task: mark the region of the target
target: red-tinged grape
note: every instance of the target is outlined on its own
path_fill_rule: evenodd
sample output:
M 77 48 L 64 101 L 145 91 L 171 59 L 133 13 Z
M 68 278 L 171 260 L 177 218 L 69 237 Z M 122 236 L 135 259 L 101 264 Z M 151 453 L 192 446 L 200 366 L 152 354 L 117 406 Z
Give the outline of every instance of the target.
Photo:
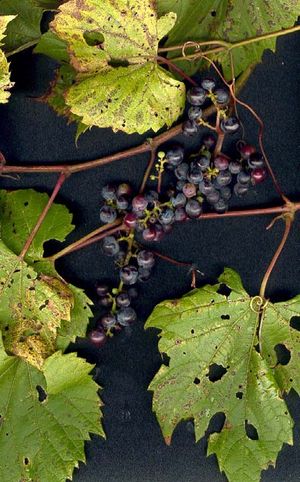
M 183 190 L 183 194 L 188 198 L 191 198 L 195 196 L 196 194 L 197 189 L 195 185 L 191 183 L 186 183 L 183 187 L 182 192 Z
M 155 240 L 156 234 L 156 228 L 154 226 L 150 226 L 150 227 L 143 230 L 142 235 L 144 240 L 147 241 L 151 241 Z
M 97 329 L 98 330 L 93 330 L 88 334 L 88 338 L 92 344 L 99 348 L 103 346 L 106 343 L 107 339 L 105 332 L 103 330 Z
M 208 149 L 213 149 L 215 147 L 216 141 L 215 137 L 211 134 L 208 134 L 204 136 L 202 140 L 204 146 Z
M 139 194 L 132 199 L 132 208 L 136 211 L 143 211 L 147 208 L 148 202 L 144 195 Z
M 228 169 L 229 163 L 228 159 L 224 155 L 220 154 L 219 155 L 215 157 L 214 161 L 214 165 L 219 171 L 223 171 L 227 169 Z
M 127 227 L 131 228 L 135 228 L 137 224 L 138 220 L 138 219 L 135 213 L 127 213 L 124 218 L 124 223 Z
M 237 147 L 240 154 L 243 159 L 249 159 L 251 155 L 256 153 L 256 148 L 253 146 L 249 144 L 243 143 L 243 141 L 241 141 L 238 145 Z
M 188 216 L 184 208 L 185 207 L 178 207 L 180 208 L 176 208 L 175 213 L 175 221 L 180 222 L 186 221 L 188 218 Z
M 255 168 L 251 173 L 251 178 L 254 183 L 257 184 L 262 182 L 266 179 L 267 175 L 267 170 L 264 168 Z

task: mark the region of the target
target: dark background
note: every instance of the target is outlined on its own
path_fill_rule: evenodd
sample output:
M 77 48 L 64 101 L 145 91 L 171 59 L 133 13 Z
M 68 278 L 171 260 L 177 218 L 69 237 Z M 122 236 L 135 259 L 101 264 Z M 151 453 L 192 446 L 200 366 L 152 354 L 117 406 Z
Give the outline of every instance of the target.
M 156 418 L 151 411 L 151 395 L 146 388 L 160 366 L 161 359 L 157 349 L 157 334 L 154 330 L 144 331 L 143 324 L 156 303 L 166 298 L 179 296 L 190 290 L 190 279 L 187 269 L 174 266 L 159 260 L 150 281 L 140 286 L 140 296 L 136 305 L 139 316 L 137 324 L 108 342 L 104 348 L 97 350 L 82 341 L 78 346 L 80 354 L 97 365 L 95 373 L 96 380 L 103 388 L 105 441 L 95 436 L 86 444 L 87 466 L 81 464 L 74 476 L 74 482 L 177 482 L 224 481 L 225 477 L 219 473 L 215 456 L 205 457 L 207 440 L 194 444 L 193 426 L 191 422 L 182 422 L 175 431 L 171 447 L 165 447 Z M 12 58 L 13 78 L 16 82 L 9 104 L 0 106 L 0 148 L 10 163 L 22 164 L 71 162 L 89 160 L 139 144 L 148 136 L 114 134 L 108 129 L 93 129 L 79 139 L 78 147 L 74 146 L 75 128 L 34 98 L 44 93 L 53 76 L 55 64 L 44 57 L 26 52 Z M 275 172 L 286 194 L 292 199 L 300 199 L 300 127 L 300 36 L 295 34 L 278 40 L 277 55 L 267 51 L 240 96 L 253 106 L 265 121 L 265 147 Z M 258 217 L 208 220 L 179 225 L 155 248 L 179 260 L 196 263 L 205 276 L 198 278 L 198 285 L 215 280 L 225 265 L 239 271 L 248 293 L 257 295 L 263 275 L 283 232 L 283 223 L 279 222 L 269 232 L 265 229 L 272 218 L 267 216 Z M 57 199 L 72 210 L 77 228 L 68 238 L 68 244 L 99 226 L 100 188 L 107 182 L 129 181 L 138 189 L 149 155 L 147 154 L 116 162 L 91 171 L 74 174 L 63 187 Z M 93 299 L 96 280 L 117 281 L 117 272 L 110 258 L 103 257 L 99 245 L 94 245 L 62 259 L 57 267 L 68 281 L 84 288 Z M 288 242 L 268 285 L 267 295 L 276 301 L 290 298 L 300 292 L 300 233 L 299 214 Z M 300 432 L 300 399 L 293 391 L 288 398 L 289 409 L 296 421 L 294 447 L 285 445 L 278 458 L 277 468 L 263 473 L 262 481 L 300 481 L 300 457 L 299 438 Z M 57 175 L 24 175 L 17 181 L 1 178 L 2 188 L 33 188 L 51 193 Z M 280 203 L 270 179 L 241 201 L 235 201 L 231 206 L 270 206 Z M 257 126 L 244 112 L 242 116 L 249 141 L 257 143 Z M 199 139 L 191 141 L 181 136 L 180 140 L 190 149 L 199 145 Z M 59 248 L 58 243 L 49 247 L 49 252 Z

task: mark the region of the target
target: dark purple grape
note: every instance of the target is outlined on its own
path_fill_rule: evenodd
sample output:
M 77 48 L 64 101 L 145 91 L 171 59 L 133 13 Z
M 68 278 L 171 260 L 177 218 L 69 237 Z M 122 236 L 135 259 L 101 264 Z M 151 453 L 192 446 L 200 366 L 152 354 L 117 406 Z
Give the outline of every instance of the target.
M 229 164 L 228 160 L 224 155 L 220 154 L 219 155 L 215 157 L 214 162 L 214 166 L 220 171 L 224 171 L 228 169 Z
M 103 315 L 99 321 L 100 321 L 100 323 L 105 330 L 107 330 L 115 326 L 116 322 L 116 318 L 112 313 L 108 313 L 104 315 Z
M 215 189 L 213 185 L 210 181 L 205 181 L 205 180 L 200 183 L 199 184 L 199 190 L 201 194 L 207 195 L 212 192 L 214 192 Z
M 199 128 L 197 124 L 193 121 L 188 120 L 184 122 L 182 128 L 183 134 L 187 136 L 192 136 L 196 135 L 199 131 Z
M 225 133 L 231 134 L 236 132 L 240 127 L 240 124 L 238 119 L 234 116 L 232 117 L 228 117 L 227 119 L 223 119 L 221 122 L 220 126 L 222 131 Z
M 193 199 L 189 199 L 185 207 L 186 214 L 191 218 L 196 218 L 200 215 L 202 211 L 202 207 L 200 203 L 197 200 Z
M 189 165 L 186 163 L 182 163 L 176 168 L 174 172 L 177 179 L 180 180 L 186 180 L 187 178 L 188 171 L 189 169 Z
M 165 234 L 169 234 L 173 229 L 173 224 L 165 224 L 161 225 L 163 229 L 163 231 Z M 175 220 L 175 215 L 174 217 L 174 222 Z
M 159 196 L 157 192 L 158 191 L 150 190 L 146 192 L 145 192 L 144 196 L 148 203 L 154 203 L 157 199 L 158 201 Z
M 252 181 L 256 184 L 263 182 L 266 179 L 267 175 L 267 170 L 264 168 L 255 168 L 251 173 L 251 177 Z
M 137 320 L 137 316 L 135 311 L 133 308 L 129 307 L 123 307 L 125 308 L 120 308 L 117 312 L 117 322 L 122 326 L 127 326 L 133 323 Z
M 195 184 L 199 184 L 203 179 L 203 174 L 199 166 L 194 166 L 196 167 L 191 168 L 189 172 L 188 177 L 189 182 Z
M 197 164 L 200 168 L 203 172 L 204 171 L 208 168 L 210 164 L 210 160 L 208 156 L 203 155 L 196 159 Z
M 214 94 L 216 98 L 217 103 L 222 106 L 227 104 L 229 102 L 230 98 L 229 92 L 224 89 L 220 88 L 214 91 Z
M 148 269 L 143 267 L 139 267 L 139 273 L 138 280 L 142 282 L 148 281 L 151 276 L 151 269 Z
M 97 283 L 96 286 L 96 294 L 99 296 L 103 296 L 107 295 L 110 291 L 110 289 L 108 285 L 103 283 Z
M 202 80 L 201 83 L 202 88 L 208 91 L 212 91 L 215 88 L 216 84 L 214 80 L 210 78 L 206 78 Z
M 134 211 L 143 211 L 147 208 L 148 204 L 148 202 L 146 198 L 141 194 L 139 194 L 132 199 L 132 207 Z
M 127 210 L 129 205 L 129 203 L 128 199 L 124 196 L 119 196 L 116 201 L 116 205 L 119 210 Z
M 238 161 L 230 161 L 228 168 L 231 173 L 235 175 L 239 173 L 242 169 L 242 164 Z
M 155 240 L 156 234 L 156 226 L 150 226 L 150 227 L 143 230 L 142 235 L 144 240 L 147 241 L 151 241 Z
M 174 213 L 173 209 L 169 208 L 164 208 L 162 212 L 161 212 L 159 216 L 159 220 L 162 225 L 166 225 L 171 224 L 174 222 Z
M 195 196 L 197 190 L 195 185 L 191 183 L 185 183 L 182 190 L 184 195 L 188 198 L 191 198 Z
M 155 234 L 154 241 L 161 241 L 165 235 L 165 232 L 161 224 L 156 224 L 154 228 Z
M 128 265 L 123 267 L 120 269 L 120 278 L 122 282 L 126 285 L 132 285 L 136 283 L 138 278 L 138 271 L 136 267 L 132 265 Z
M 176 195 L 176 188 L 172 186 L 170 186 L 166 191 L 166 196 L 171 199 L 173 197 Z
M 240 153 L 242 158 L 248 160 L 251 155 L 256 153 L 256 149 L 254 146 L 247 144 L 242 141 L 240 141 L 237 146 L 238 150 Z
M 165 156 L 168 163 L 173 166 L 175 167 L 177 166 L 183 161 L 184 157 L 184 149 L 183 147 L 178 145 L 179 146 L 175 146 L 167 151 Z
M 173 207 L 176 208 L 180 207 L 184 207 L 187 201 L 186 197 L 183 193 L 179 192 L 176 196 L 171 198 L 171 202 Z
M 215 189 L 206 195 L 206 199 L 210 204 L 214 204 L 218 202 L 220 198 L 220 192 Z
M 249 168 L 254 169 L 259 168 L 263 168 L 265 164 L 264 159 L 262 155 L 258 153 L 255 153 L 251 154 L 248 160 L 248 164 Z
M 117 211 L 113 207 L 106 205 L 105 205 L 101 207 L 100 212 L 100 218 L 101 222 L 105 224 L 109 224 L 115 221 L 117 217 Z
M 231 187 L 222 187 L 220 190 L 220 194 L 223 200 L 227 201 L 231 198 L 232 194 L 232 192 L 230 188 Z
M 188 90 L 187 95 L 187 100 L 191 105 L 196 106 L 200 106 L 204 103 L 206 99 L 207 93 L 203 88 L 196 86 Z
M 107 339 L 106 335 L 104 331 L 105 330 L 96 329 L 98 330 L 92 330 L 88 335 L 88 337 L 91 343 L 97 347 L 99 348 L 103 346 L 106 343 Z
M 118 307 L 128 307 L 131 303 L 131 299 L 128 293 L 126 292 L 120 292 L 116 297 L 116 303 Z
M 202 118 L 203 111 L 202 110 L 199 106 L 191 106 L 188 111 L 188 114 L 189 120 L 197 122 L 196 121 Z
M 107 308 L 111 307 L 113 303 L 113 299 L 112 299 L 111 295 L 107 294 L 108 295 L 101 296 L 98 301 L 99 305 Z
M 251 177 L 250 173 L 247 172 L 242 170 L 237 176 L 237 182 L 241 184 L 249 184 Z
M 117 255 L 120 249 L 120 247 L 119 243 L 115 238 L 114 236 L 108 236 L 103 239 L 102 248 L 103 251 L 105 255 L 109 256 L 113 256 Z
M 249 184 L 244 184 L 236 183 L 234 187 L 234 192 L 236 196 L 241 197 L 247 194 L 247 193 L 249 189 Z
M 184 208 L 185 207 L 179 207 L 181 208 L 176 208 L 175 213 L 175 221 L 178 222 L 182 222 L 187 220 L 188 218 L 187 214 Z
M 202 142 L 207 149 L 213 149 L 216 143 L 216 141 L 215 137 L 211 134 L 208 134 L 203 137 Z
M 144 250 L 142 250 L 138 253 L 137 258 L 137 264 L 141 267 L 145 268 L 150 269 L 154 266 L 155 262 L 155 258 L 154 254 L 150 251 Z
M 108 184 L 104 186 L 103 186 L 101 190 L 101 194 L 104 199 L 108 201 L 111 201 L 116 199 L 116 188 L 114 185 Z
M 137 224 L 138 220 L 138 219 L 135 213 L 127 213 L 124 218 L 124 224 L 130 228 L 135 228 Z
M 132 193 L 132 187 L 127 183 L 121 183 L 117 188 L 117 197 L 124 196 L 130 197 Z
M 228 170 L 223 170 L 225 171 L 220 171 L 216 178 L 216 182 L 217 182 L 219 186 L 224 187 L 222 186 L 226 186 L 230 183 L 232 179 L 232 175 L 231 174 Z
M 214 209 L 217 213 L 221 214 L 227 211 L 228 207 L 228 206 L 227 202 L 223 199 L 222 198 L 214 204 L 213 205 Z

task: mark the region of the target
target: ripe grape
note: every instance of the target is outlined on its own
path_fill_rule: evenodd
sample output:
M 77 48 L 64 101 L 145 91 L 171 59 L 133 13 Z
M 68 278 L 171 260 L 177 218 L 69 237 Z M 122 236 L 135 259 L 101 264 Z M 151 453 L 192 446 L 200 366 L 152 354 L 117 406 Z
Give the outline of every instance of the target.
M 191 183 L 185 183 L 182 190 L 184 195 L 188 198 L 191 198 L 195 196 L 197 190 L 195 185 Z
M 241 197 L 248 193 L 249 188 L 249 184 L 241 184 L 238 182 L 234 187 L 234 193 L 239 197 Z
M 202 211 L 202 207 L 200 203 L 197 200 L 193 199 L 189 199 L 185 207 L 186 214 L 191 218 L 196 218 L 200 215 Z
M 91 343 L 94 345 L 99 348 L 105 344 L 107 340 L 107 338 L 105 332 L 99 328 L 100 329 L 94 330 L 92 330 L 88 335 L 88 337 Z
M 166 208 L 160 213 L 159 218 L 161 224 L 166 225 L 170 224 L 174 222 L 174 213 L 173 209 L 169 208 Z
M 203 79 L 201 83 L 202 88 L 208 91 L 212 91 L 215 88 L 216 84 L 214 80 L 209 78 L 205 78 L 207 79 Z
M 227 201 L 231 198 L 232 194 L 230 187 L 222 187 L 220 190 L 220 194 L 222 198 L 223 199 Z
M 107 295 L 101 296 L 98 301 L 99 305 L 107 308 L 112 306 L 113 302 L 113 301 L 112 297 L 108 294 Z
M 265 164 L 264 159 L 262 155 L 256 152 L 252 154 L 251 154 L 248 160 L 248 164 L 249 168 L 253 169 L 258 168 L 263 168 Z
M 126 292 L 120 292 L 116 297 L 116 303 L 118 307 L 127 307 L 131 304 L 131 300 L 129 294 Z
M 186 163 L 182 163 L 175 169 L 174 173 L 178 180 L 186 180 L 187 178 L 188 171 L 189 169 L 189 165 Z
M 217 155 L 214 160 L 214 165 L 218 170 L 223 171 L 227 169 L 229 165 L 228 159 L 224 156 L 221 154 Z
M 214 189 L 209 193 L 207 194 L 206 199 L 210 204 L 214 204 L 218 202 L 220 198 L 220 192 L 215 189 Z
M 193 166 L 195 167 L 191 167 L 189 171 L 188 178 L 189 182 L 193 183 L 194 184 L 199 184 L 203 179 L 203 174 L 199 166 Z
M 106 254 L 108 256 L 114 256 L 118 254 L 120 249 L 120 246 L 118 242 L 115 238 L 114 236 L 108 236 L 103 239 L 102 247 L 104 254 Z
M 188 120 L 184 122 L 182 127 L 183 133 L 184 135 L 189 136 L 193 136 L 197 134 L 199 130 L 198 125 L 193 121 Z
M 242 169 L 242 164 L 240 162 L 236 161 L 231 161 L 229 164 L 228 168 L 231 173 L 235 175 L 236 174 L 238 174 Z
M 132 323 L 136 321 L 137 317 L 135 310 L 131 307 L 123 307 L 125 308 L 120 308 L 117 312 L 117 322 L 122 326 L 127 326 Z
M 237 179 L 238 183 L 243 184 L 249 184 L 251 177 L 250 173 L 247 172 L 242 170 L 237 176 Z
M 190 104 L 194 106 L 200 106 L 204 103 L 206 99 L 207 93 L 203 88 L 196 86 L 188 90 L 187 95 L 187 99 Z
M 183 161 L 184 157 L 184 150 L 182 146 L 177 145 L 170 149 L 166 152 L 166 160 L 167 160 L 169 164 L 175 167 L 177 166 Z
M 148 281 L 151 275 L 151 270 L 143 267 L 139 267 L 139 273 L 138 280 L 142 282 Z
M 216 89 L 214 92 L 214 94 L 216 98 L 217 103 L 222 106 L 227 104 L 229 102 L 230 98 L 229 92 L 221 88 L 220 89 Z
M 208 149 L 213 149 L 216 143 L 215 137 L 211 134 L 208 134 L 204 136 L 202 140 L 204 146 Z
M 145 241 L 151 241 L 155 240 L 157 234 L 156 229 L 157 228 L 153 226 L 150 227 L 143 230 L 142 235 Z
M 117 196 L 116 204 L 117 208 L 124 211 L 128 209 L 129 203 L 128 199 L 124 196 L 123 195 L 118 197 Z
M 124 196 L 130 197 L 132 193 L 132 187 L 127 183 L 121 183 L 117 188 L 117 197 Z
M 106 184 L 108 185 L 103 186 L 101 192 L 102 198 L 108 201 L 111 201 L 116 199 L 116 187 L 110 184 Z
M 110 290 L 108 285 L 103 283 L 99 284 L 98 282 L 96 285 L 96 292 L 98 296 L 104 296 L 108 294 Z
M 132 265 L 128 265 L 123 267 L 120 269 L 120 278 L 122 282 L 126 285 L 132 285 L 136 283 L 138 278 L 138 271 L 136 267 Z
M 203 111 L 202 110 L 199 106 L 191 106 L 189 110 L 188 111 L 188 116 L 191 121 L 196 121 L 202 118 Z
M 103 205 L 100 210 L 100 218 L 101 222 L 105 224 L 109 224 L 115 221 L 117 217 L 117 211 L 112 207 L 107 205 Z
M 197 165 L 202 169 L 200 170 L 204 171 L 208 168 L 210 164 L 210 160 L 207 156 L 203 155 L 196 159 Z
M 134 211 L 143 211 L 147 208 L 148 204 L 148 202 L 144 195 L 139 194 L 132 199 L 132 207 Z
M 151 251 L 143 250 L 139 252 L 137 256 L 137 262 L 139 266 L 145 268 L 150 269 L 154 266 L 155 262 L 155 258 L 153 253 Z
M 111 313 L 108 313 L 101 317 L 100 322 L 100 323 L 105 330 L 109 329 L 115 326 L 116 322 L 117 321 L 115 316 Z
M 231 173 L 227 170 L 223 170 L 225 171 L 220 171 L 216 178 L 216 181 L 218 185 L 222 187 L 227 185 L 231 183 L 232 177 Z
M 221 122 L 220 126 L 222 131 L 229 134 L 232 133 L 234 133 L 239 129 L 240 125 L 239 120 L 234 116 L 232 117 L 228 117 L 227 119 L 223 119 Z
M 228 207 L 228 206 L 227 202 L 223 199 L 221 198 L 214 204 L 213 205 L 214 209 L 217 213 L 221 214 L 227 211 Z
M 267 176 L 267 172 L 265 168 L 255 168 L 251 173 L 251 178 L 254 182 L 256 184 L 263 182 L 266 178 Z
M 171 202 L 173 207 L 175 208 L 184 207 L 187 201 L 186 197 L 183 193 L 179 192 L 176 196 L 171 198 Z
M 208 181 L 201 181 L 203 182 L 199 183 L 199 190 L 201 194 L 207 195 L 215 190 L 215 189 L 212 183 Z

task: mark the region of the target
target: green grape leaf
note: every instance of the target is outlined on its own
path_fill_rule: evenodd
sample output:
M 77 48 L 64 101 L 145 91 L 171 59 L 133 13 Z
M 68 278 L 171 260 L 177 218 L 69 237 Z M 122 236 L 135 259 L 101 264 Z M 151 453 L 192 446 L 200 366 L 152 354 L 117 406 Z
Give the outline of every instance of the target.
M 6 103 L 10 95 L 8 91 L 14 84 L 10 80 L 9 64 L 8 63 L 5 55 L 1 48 L 0 49 L 0 103 Z M 15 16 L 12 15 L 8 16 L 0 16 L 0 47 L 3 45 L 3 40 L 6 36 L 5 32 L 9 23 L 15 19 Z
M 70 310 L 65 317 L 62 312 L 61 319 L 56 321 L 56 328 L 51 337 L 51 344 L 49 348 L 53 349 L 53 343 L 55 342 L 56 349 L 65 350 L 70 342 L 74 342 L 77 337 L 84 337 L 90 319 L 93 315 L 90 307 L 93 303 L 81 289 L 69 284 L 67 285 L 57 272 L 52 262 L 43 258 L 43 246 L 45 242 L 51 239 L 62 241 L 75 227 L 71 224 L 72 216 L 66 207 L 55 203 L 51 207 L 25 258 L 27 264 L 26 268 L 29 272 L 19 276 L 21 281 L 26 275 L 25 282 L 29 274 L 34 279 L 39 279 L 40 275 L 44 279 L 57 280 L 62 292 L 70 299 Z M 47 194 L 39 193 L 31 189 L 8 192 L 2 190 L 0 194 L 0 237 L 6 245 L 15 255 L 19 255 L 24 245 L 35 225 L 39 216 L 46 204 L 49 198 Z M 38 303 L 41 307 L 48 298 L 39 300 L 32 299 L 32 303 Z M 9 317 L 9 307 L 5 319 Z M 42 363 L 41 356 L 38 363 Z M 29 289 L 32 288 L 29 282 Z
M 254 37 L 293 26 L 300 12 L 300 0 L 291 1 L 283 0 L 270 2 L 269 0 L 254 0 L 246 3 L 242 0 L 231 1 L 227 0 L 204 0 L 200 2 L 196 0 L 157 0 L 158 15 L 163 15 L 170 10 L 177 13 L 178 19 L 175 26 L 169 34 L 165 46 L 180 45 L 190 40 L 194 41 L 223 40 L 230 42 L 237 42 L 247 38 Z M 275 50 L 276 41 L 274 38 L 257 42 L 240 48 L 236 48 L 232 50 L 236 77 L 251 65 L 260 62 L 265 49 Z M 230 58 L 226 52 L 215 56 L 215 59 L 222 64 L 223 70 L 226 78 L 230 80 L 231 76 Z M 190 74 L 195 73 L 202 61 L 193 62 L 184 61 L 177 64 Z M 170 53 L 170 58 L 180 56 L 180 52 Z
M 41 36 L 40 25 L 43 13 L 43 9 L 38 7 L 34 2 L 34 0 L 1 0 L 0 5 L 0 15 L 14 15 L 15 18 L 9 25 L 7 29 L 7 35 L 4 41 L 4 48 L 7 53 L 14 54 L 35 44 Z
M 0 470 L 2 479 L 7 482 L 24 481 L 63 482 L 67 479 L 72 479 L 72 473 L 79 461 L 85 461 L 84 442 L 90 439 L 90 432 L 105 437 L 100 420 L 100 409 L 101 403 L 97 394 L 99 387 L 89 375 L 92 366 L 74 354 L 63 355 L 58 351 L 47 359 L 41 372 L 18 357 L 7 355 L 0 345 L 0 412 L 1 416 L 0 437 Z
M 63 3 L 64 0 L 34 0 L 34 3 L 45 10 L 51 11 L 52 10 L 57 10 L 57 9 L 61 3 Z
M 220 411 L 226 416 L 222 430 L 209 436 L 208 454 L 215 453 L 218 459 L 220 470 L 225 472 L 230 482 L 243 481 L 255 482 L 260 480 L 260 471 L 274 464 L 283 443 L 293 444 L 292 430 L 293 423 L 282 395 L 292 387 L 300 390 L 300 338 L 295 319 L 300 316 L 300 297 L 281 303 L 266 303 L 261 310 L 261 297 L 251 298 L 243 288 L 239 275 L 227 268 L 216 285 L 209 285 L 194 290 L 180 299 L 164 301 L 157 306 L 146 323 L 146 328 L 158 328 L 160 332 L 159 350 L 167 355 L 169 362 L 161 367 L 148 388 L 153 391 L 153 409 L 156 414 L 166 441 L 170 442 L 173 431 L 181 420 L 194 419 L 196 441 L 204 436 L 211 418 Z M 285 365 L 278 356 L 278 346 L 289 351 L 290 359 Z
M 67 49 L 67 44 L 61 39 L 51 31 L 49 31 L 44 34 L 40 38 L 39 42 L 34 49 L 34 53 L 44 54 L 60 62 L 69 62 L 69 57 Z
M 0 208 L 1 212 L 0 225 L 0 236 L 3 241 L 14 253 L 19 254 L 37 222 L 40 215 L 47 203 L 49 199 L 48 195 L 36 192 L 31 188 L 26 190 L 19 190 L 11 192 L 1 191 L 0 196 Z M 44 247 L 44 243 L 50 239 L 54 239 L 60 241 L 64 241 L 67 235 L 74 229 L 74 225 L 71 224 L 72 216 L 68 211 L 65 206 L 58 204 L 53 204 L 35 237 L 25 257 L 26 262 L 35 261 L 43 257 Z
M 59 12 L 51 24 L 51 32 L 66 44 L 71 65 L 76 73 L 76 79 L 70 79 L 71 85 L 67 85 L 60 72 L 58 77 L 60 96 L 55 95 L 55 103 L 61 102 L 59 109 L 65 112 L 69 109 L 73 115 L 77 116 L 84 126 L 113 127 L 114 130 L 122 130 L 128 133 L 143 133 L 152 128 L 155 132 L 165 125 L 170 126 L 183 111 L 185 99 L 185 87 L 157 64 L 156 59 L 159 39 L 166 35 L 175 23 L 176 14 L 170 13 L 158 19 L 153 4 L 146 1 L 129 0 L 128 2 L 105 0 L 100 4 L 94 0 L 82 0 L 79 13 L 76 0 L 70 0 L 60 6 Z M 51 36 L 44 45 L 38 47 L 36 51 L 46 53 L 48 48 L 51 56 L 58 55 L 55 51 L 55 37 Z M 60 43 L 60 56 L 65 54 Z
M 73 297 L 67 285 L 57 278 L 38 273 L 31 267 L 21 260 L 0 240 L 0 328 L 3 333 L 4 344 L 8 353 L 12 353 L 26 360 L 31 364 L 39 368 L 43 365 L 45 359 L 56 350 L 57 331 L 61 324 L 62 319 L 70 322 Z

